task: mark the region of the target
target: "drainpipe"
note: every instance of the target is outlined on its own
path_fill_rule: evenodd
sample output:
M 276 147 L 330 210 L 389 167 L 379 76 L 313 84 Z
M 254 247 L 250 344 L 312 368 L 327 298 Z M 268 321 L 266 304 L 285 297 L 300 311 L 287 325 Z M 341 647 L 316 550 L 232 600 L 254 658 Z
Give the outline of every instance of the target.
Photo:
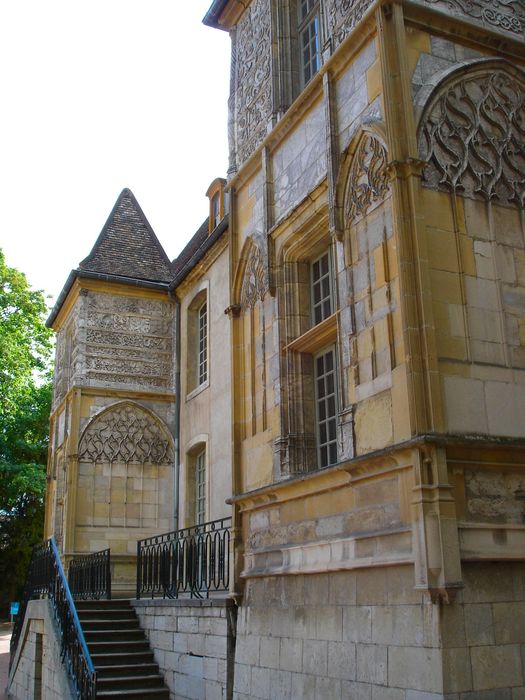
M 175 364 L 176 368 L 175 375 L 175 395 L 176 399 L 175 414 L 175 433 L 174 437 L 175 451 L 174 505 L 174 517 L 175 529 L 179 530 L 179 492 L 180 470 L 180 387 L 181 383 L 180 378 L 180 327 L 181 307 L 180 302 L 173 290 L 169 290 L 169 294 L 175 303 Z

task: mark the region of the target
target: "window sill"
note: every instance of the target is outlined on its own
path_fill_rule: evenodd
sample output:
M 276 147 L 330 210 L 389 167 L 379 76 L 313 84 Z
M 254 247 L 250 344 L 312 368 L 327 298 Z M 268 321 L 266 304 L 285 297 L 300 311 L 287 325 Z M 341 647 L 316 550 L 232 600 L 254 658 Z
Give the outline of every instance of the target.
M 207 379 L 207 380 L 198 386 L 194 389 L 188 394 L 186 396 L 186 402 L 190 401 L 192 399 L 199 394 L 205 390 L 209 387 L 209 379 Z
M 300 352 L 313 353 L 334 342 L 337 336 L 337 321 L 339 312 L 337 311 L 326 319 L 295 339 L 286 346 L 286 349 L 296 352 Z

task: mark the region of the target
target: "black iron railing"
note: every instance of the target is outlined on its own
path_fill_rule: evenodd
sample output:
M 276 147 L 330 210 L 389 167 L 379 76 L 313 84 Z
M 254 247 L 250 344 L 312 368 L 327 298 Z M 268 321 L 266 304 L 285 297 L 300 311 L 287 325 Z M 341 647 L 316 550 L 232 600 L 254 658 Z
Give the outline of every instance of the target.
M 54 539 L 52 538 L 44 543 L 35 547 L 33 551 L 23 596 L 18 614 L 15 620 L 11 642 L 11 664 L 18 645 L 28 603 L 31 599 L 46 595 L 53 604 L 54 614 L 59 626 L 61 639 L 61 657 L 76 688 L 77 697 L 81 700 L 93 700 L 96 696 L 96 675 L 77 614 L 75 606 L 65 575 Z
M 229 587 L 231 517 L 230 517 L 138 541 L 137 546 L 137 598 L 144 596 L 174 598 L 185 595 L 196 598 L 207 598 L 211 592 L 227 591 Z
M 95 553 L 77 556 L 70 561 L 68 572 L 68 582 L 73 598 L 86 600 L 104 598 L 111 599 L 110 549 L 106 549 Z

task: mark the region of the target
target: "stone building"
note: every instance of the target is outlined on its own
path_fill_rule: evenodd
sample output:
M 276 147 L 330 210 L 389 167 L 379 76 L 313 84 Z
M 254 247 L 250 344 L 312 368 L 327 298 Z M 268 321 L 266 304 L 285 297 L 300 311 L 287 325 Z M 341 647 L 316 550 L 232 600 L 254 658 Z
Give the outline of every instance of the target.
M 229 628 L 191 623 L 204 612 L 184 608 L 184 626 L 169 626 L 183 608 L 152 605 L 141 613 L 174 697 L 299 698 L 390 700 L 523 700 L 525 692 L 525 9 L 520 0 L 214 0 L 204 22 L 231 34 L 232 46 L 228 177 L 209 186 L 210 216 L 174 264 L 168 261 L 132 194 L 124 190 L 91 254 L 70 277 L 51 319 L 58 336 L 46 531 L 58 539 L 65 557 L 110 545 L 115 555 L 115 579 L 123 592 L 130 584 L 136 539 L 232 514 L 232 549 Z M 201 638 L 206 632 L 236 640 L 209 678 L 204 661 L 188 669 L 188 656 L 212 659 Z

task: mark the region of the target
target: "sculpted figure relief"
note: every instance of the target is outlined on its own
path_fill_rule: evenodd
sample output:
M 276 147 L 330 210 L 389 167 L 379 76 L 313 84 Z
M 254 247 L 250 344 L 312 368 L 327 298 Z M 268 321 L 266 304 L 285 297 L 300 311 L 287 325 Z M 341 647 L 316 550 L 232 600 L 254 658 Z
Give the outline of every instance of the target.
M 351 165 L 346 187 L 345 202 L 345 219 L 348 223 L 359 217 L 364 216 L 372 205 L 384 199 L 389 190 L 389 181 L 387 173 L 387 155 L 386 150 L 379 140 L 370 134 L 365 133 L 359 143 Z
M 113 463 L 118 462 L 127 463 L 170 464 L 172 460 L 172 453 L 170 443 L 160 425 L 146 412 L 139 407 L 129 404 L 120 405 L 101 414 L 86 430 L 82 437 L 79 449 L 79 460 L 84 462 L 103 463 Z
M 484 67 L 446 82 L 426 108 L 419 130 L 419 155 L 427 164 L 423 176 L 424 185 L 437 189 L 452 190 L 466 197 L 493 200 L 503 204 L 514 204 L 522 207 L 525 202 L 525 83 L 503 70 Z

